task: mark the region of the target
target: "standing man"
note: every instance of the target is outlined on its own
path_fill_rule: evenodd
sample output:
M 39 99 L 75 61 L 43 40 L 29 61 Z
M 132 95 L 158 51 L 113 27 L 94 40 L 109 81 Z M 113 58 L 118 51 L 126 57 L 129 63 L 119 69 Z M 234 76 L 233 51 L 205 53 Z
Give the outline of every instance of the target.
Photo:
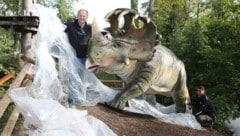
M 75 50 L 76 54 L 76 56 L 81 64 L 83 64 L 83 65 L 85 69 L 85 63 L 87 54 L 88 44 L 92 34 L 92 26 L 87 23 L 88 15 L 88 11 L 84 9 L 80 9 L 77 13 L 77 19 L 76 19 L 72 22 L 71 22 L 66 23 L 66 27 L 65 31 L 68 37 L 70 43 Z M 68 100 L 70 107 L 74 108 L 77 105 L 75 104 L 79 104 L 79 89 L 75 83 L 75 81 L 74 77 L 71 72 L 69 76 L 69 93 Z
M 92 34 L 91 30 L 92 28 L 90 27 L 92 26 L 87 23 L 88 15 L 88 11 L 84 9 L 80 9 L 77 14 L 77 19 L 73 22 L 69 22 L 65 25 L 67 25 L 67 27 L 65 30 L 65 31 L 67 34 L 71 45 L 72 45 L 76 52 L 76 55 L 80 62 L 84 65 L 85 65 L 86 58 L 87 54 L 88 44 Z
M 76 56 L 81 64 L 83 64 L 83 65 L 85 69 L 85 64 L 87 56 L 88 45 L 92 34 L 92 29 L 91 25 L 87 23 L 88 15 L 88 11 L 84 9 L 79 9 L 77 15 L 77 19 L 72 22 L 65 23 L 67 27 L 66 27 L 65 31 L 67 34 L 70 43 L 75 50 L 76 52 Z M 69 79 L 69 94 L 68 101 L 70 105 L 70 107 L 75 107 L 76 104 L 79 104 L 79 97 L 78 99 L 79 94 L 79 90 L 77 86 L 74 82 L 74 77 L 70 72 Z M 110 40 L 112 38 L 109 32 L 106 32 L 106 38 Z M 81 72 L 77 73 L 81 76 Z
M 196 98 L 191 101 L 192 103 L 192 112 L 194 116 L 195 116 L 197 120 L 201 125 L 203 127 L 211 128 L 214 120 L 216 119 L 216 111 L 211 101 L 208 97 L 205 92 L 205 88 L 204 86 L 200 86 L 195 90 L 197 91 Z

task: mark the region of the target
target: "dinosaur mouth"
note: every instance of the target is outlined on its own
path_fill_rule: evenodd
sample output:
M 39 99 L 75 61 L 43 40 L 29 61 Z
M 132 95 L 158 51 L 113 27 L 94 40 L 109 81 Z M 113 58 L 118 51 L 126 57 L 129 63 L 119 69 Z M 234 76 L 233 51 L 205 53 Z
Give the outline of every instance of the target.
M 95 69 L 100 67 L 100 65 L 95 65 L 88 67 L 88 70 Z
M 92 72 L 97 73 L 100 71 L 102 71 L 106 68 L 105 67 L 98 65 L 93 65 L 87 68 L 87 69 Z

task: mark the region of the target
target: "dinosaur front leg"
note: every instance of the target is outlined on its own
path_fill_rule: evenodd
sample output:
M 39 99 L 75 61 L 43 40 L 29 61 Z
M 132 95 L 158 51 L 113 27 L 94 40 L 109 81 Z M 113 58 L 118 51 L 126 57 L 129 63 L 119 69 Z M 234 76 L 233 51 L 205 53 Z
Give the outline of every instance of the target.
M 113 100 L 108 103 L 110 106 L 120 109 L 124 109 L 125 105 L 126 107 L 126 102 L 129 100 L 142 94 L 142 92 L 137 85 L 134 85 L 129 88 L 126 88 L 125 90 L 118 94 L 117 95 Z
M 145 66 L 135 78 L 136 79 L 129 83 L 128 83 L 122 92 L 117 95 L 113 100 L 108 103 L 111 106 L 120 109 L 124 109 L 125 105 L 126 107 L 126 102 L 131 99 L 141 95 L 144 92 L 151 86 L 154 75 L 156 75 L 153 69 L 153 67 L 149 66 Z

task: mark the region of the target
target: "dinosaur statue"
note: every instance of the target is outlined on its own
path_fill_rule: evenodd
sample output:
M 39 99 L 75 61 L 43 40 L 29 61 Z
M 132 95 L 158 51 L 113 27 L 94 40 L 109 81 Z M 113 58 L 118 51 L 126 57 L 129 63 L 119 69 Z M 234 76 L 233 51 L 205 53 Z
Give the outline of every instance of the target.
M 186 83 L 187 76 L 183 62 L 177 58 L 171 50 L 160 44 L 159 38 L 155 24 L 148 18 L 142 16 L 134 10 L 122 8 L 120 8 L 108 13 L 105 17 L 111 26 L 105 29 L 112 34 L 112 40 L 109 40 L 101 34 L 96 22 L 94 21 L 92 25 L 92 38 L 88 53 L 88 57 L 86 63 L 86 68 L 92 72 L 99 72 L 104 71 L 104 72 L 117 75 L 125 81 L 126 85 L 122 91 L 111 101 L 107 103 L 114 108 L 123 109 L 126 105 L 127 101 L 143 94 L 157 94 L 172 97 L 176 107 L 176 112 L 186 112 L 186 104 L 190 101 L 188 89 Z

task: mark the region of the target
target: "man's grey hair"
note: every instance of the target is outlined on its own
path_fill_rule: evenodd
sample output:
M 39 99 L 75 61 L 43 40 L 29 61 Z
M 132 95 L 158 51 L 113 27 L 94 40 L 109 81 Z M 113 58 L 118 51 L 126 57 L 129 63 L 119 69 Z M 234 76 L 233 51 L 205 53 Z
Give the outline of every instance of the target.
M 77 13 L 77 15 L 78 17 L 81 11 L 85 11 L 87 14 L 88 16 L 88 10 L 84 9 L 79 9 Z

